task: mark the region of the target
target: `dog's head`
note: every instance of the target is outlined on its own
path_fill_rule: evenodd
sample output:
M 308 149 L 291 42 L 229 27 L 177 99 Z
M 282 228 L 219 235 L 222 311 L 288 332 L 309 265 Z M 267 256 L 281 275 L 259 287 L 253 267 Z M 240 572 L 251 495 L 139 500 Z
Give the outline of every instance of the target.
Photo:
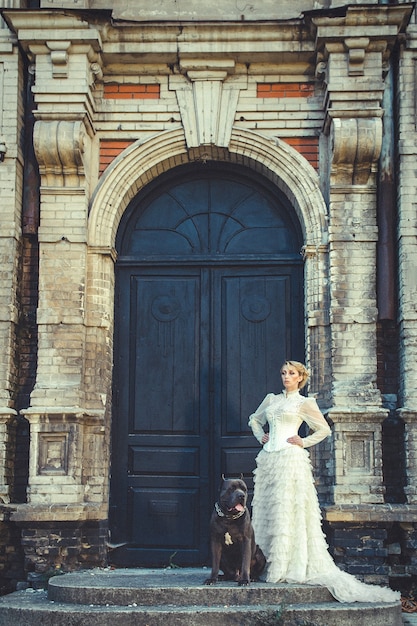
M 240 513 L 243 513 L 246 507 L 247 499 L 247 493 L 248 491 L 246 483 L 241 479 L 223 479 L 220 491 L 219 503 L 222 510 L 225 515 L 236 515 Z

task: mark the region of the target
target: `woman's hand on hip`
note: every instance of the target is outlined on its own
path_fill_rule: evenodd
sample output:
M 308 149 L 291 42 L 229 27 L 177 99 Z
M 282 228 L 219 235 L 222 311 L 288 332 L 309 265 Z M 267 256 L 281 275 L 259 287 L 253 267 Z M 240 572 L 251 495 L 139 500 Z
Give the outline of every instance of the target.
M 303 447 L 303 441 L 301 437 L 297 435 L 296 435 L 287 439 L 287 442 L 293 445 L 297 445 L 301 447 Z

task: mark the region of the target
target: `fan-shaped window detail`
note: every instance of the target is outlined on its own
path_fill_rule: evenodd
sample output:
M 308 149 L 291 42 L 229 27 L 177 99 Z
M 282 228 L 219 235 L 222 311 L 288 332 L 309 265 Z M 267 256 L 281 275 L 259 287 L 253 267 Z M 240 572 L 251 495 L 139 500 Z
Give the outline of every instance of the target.
M 234 179 L 226 173 L 211 177 L 194 175 L 186 180 L 179 178 L 164 189 L 154 189 L 130 212 L 129 227 L 125 231 L 122 254 L 130 256 L 203 255 L 294 254 L 299 252 L 301 245 L 299 227 L 293 222 L 284 197 L 279 197 L 268 189 L 254 185 L 252 180 L 247 183 Z

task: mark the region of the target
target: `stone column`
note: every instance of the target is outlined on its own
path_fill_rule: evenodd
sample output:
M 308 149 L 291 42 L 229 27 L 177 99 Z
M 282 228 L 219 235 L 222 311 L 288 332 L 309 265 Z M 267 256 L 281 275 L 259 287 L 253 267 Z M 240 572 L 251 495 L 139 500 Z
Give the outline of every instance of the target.
M 368 117 L 354 118 L 351 110 L 348 116 L 337 107 L 329 112 L 329 125 L 331 148 L 329 243 L 332 355 L 332 391 L 333 407 L 328 415 L 334 423 L 335 469 L 334 499 L 338 503 L 381 503 L 385 499 L 382 478 L 381 424 L 388 414 L 382 407 L 380 393 L 376 386 L 377 372 L 376 327 L 377 316 L 376 297 L 376 243 L 377 239 L 375 170 L 380 151 L 382 134 L 381 118 L 382 112 L 375 101 Z M 343 59 L 331 59 L 339 70 L 346 65 L 346 54 Z M 363 111 L 359 101 L 354 115 Z M 352 108 L 352 102 L 343 104 Z
M 99 376 L 92 382 L 93 373 L 100 369 L 88 352 L 96 338 L 90 328 L 93 318 L 86 309 L 91 298 L 87 293 L 94 283 L 88 272 L 88 207 L 92 185 L 91 166 L 95 140 L 93 91 L 100 64 L 100 37 L 98 32 L 76 16 L 25 12 L 21 14 L 11 13 L 10 18 L 18 33 L 21 46 L 36 63 L 35 98 L 37 106 L 35 111 L 34 146 L 41 177 L 41 210 L 39 236 L 38 362 L 35 386 L 31 395 L 31 405 L 23 412 L 31 426 L 28 502 L 27 512 L 19 511 L 20 519 L 41 519 L 43 509 L 47 512 L 49 506 L 63 507 L 57 519 L 71 519 L 71 506 L 78 520 L 80 516 L 80 508 L 92 502 L 99 506 L 103 504 L 107 488 L 104 483 L 107 468 L 97 464 L 97 458 L 106 459 L 108 455 L 103 453 L 104 421 L 107 395 L 99 383 L 95 394 L 90 393 Z M 109 343 L 102 335 L 100 339 L 105 347 Z M 104 379 L 109 388 L 108 374 Z M 36 31 L 36 40 L 31 39 Z
M 373 8 L 349 7 L 343 17 L 321 16 L 312 20 L 318 30 L 316 40 L 318 55 L 317 75 L 326 83 L 325 106 L 326 117 L 324 132 L 328 140 L 329 262 L 331 347 L 332 405 L 328 415 L 334 424 L 334 500 L 336 504 L 378 504 L 384 501 L 382 478 L 381 424 L 388 414 L 383 408 L 380 393 L 376 386 L 377 374 L 376 329 L 377 314 L 376 291 L 376 243 L 378 238 L 376 212 L 376 173 L 381 146 L 383 112 L 381 104 L 384 87 L 383 76 L 384 62 L 404 22 L 404 13 L 395 8 L 378 6 Z

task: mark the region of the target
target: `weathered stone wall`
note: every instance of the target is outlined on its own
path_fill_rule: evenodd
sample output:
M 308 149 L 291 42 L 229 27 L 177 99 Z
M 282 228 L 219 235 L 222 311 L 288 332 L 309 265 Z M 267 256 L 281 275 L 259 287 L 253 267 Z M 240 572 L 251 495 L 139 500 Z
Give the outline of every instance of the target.
M 115 23 L 105 14 L 50 11 L 6 12 L 11 31 L 0 32 L 1 135 L 7 146 L 6 160 L 0 164 L 1 209 L 0 358 L 0 496 L 20 503 L 5 530 L 22 539 L 26 570 L 36 573 L 105 564 L 112 393 L 115 236 L 125 208 L 142 187 L 176 165 L 209 158 L 244 165 L 269 178 L 286 195 L 300 221 L 304 236 L 306 356 L 313 373 L 311 387 L 333 425 L 334 438 L 313 452 L 321 501 L 330 505 L 325 514 L 335 558 L 352 571 L 376 581 L 395 575 L 416 573 L 415 532 L 409 509 L 394 508 L 388 515 L 384 502 L 401 489 L 401 503 L 415 504 L 417 443 L 415 406 L 417 383 L 415 364 L 416 311 L 415 100 L 415 23 L 409 26 L 407 42 L 402 36 L 411 8 L 372 4 L 367 10 L 352 5 L 344 12 L 319 12 L 293 22 L 251 24 L 252 19 L 226 24 L 189 24 Z M 399 325 L 378 323 L 376 280 L 378 217 L 377 173 L 383 133 L 383 95 L 387 60 L 398 50 L 398 207 Z M 25 61 L 34 73 L 34 148 L 40 176 L 40 222 L 21 232 L 25 167 L 31 158 L 23 153 Z M 393 395 L 400 398 L 394 429 L 389 426 L 397 407 Z M 30 427 L 30 457 L 24 462 Z M 386 373 L 399 362 L 399 375 Z M 281 3 L 281 8 L 295 10 L 295 3 Z M 116 2 L 121 18 L 125 6 Z M 390 463 L 401 469 L 392 473 Z

